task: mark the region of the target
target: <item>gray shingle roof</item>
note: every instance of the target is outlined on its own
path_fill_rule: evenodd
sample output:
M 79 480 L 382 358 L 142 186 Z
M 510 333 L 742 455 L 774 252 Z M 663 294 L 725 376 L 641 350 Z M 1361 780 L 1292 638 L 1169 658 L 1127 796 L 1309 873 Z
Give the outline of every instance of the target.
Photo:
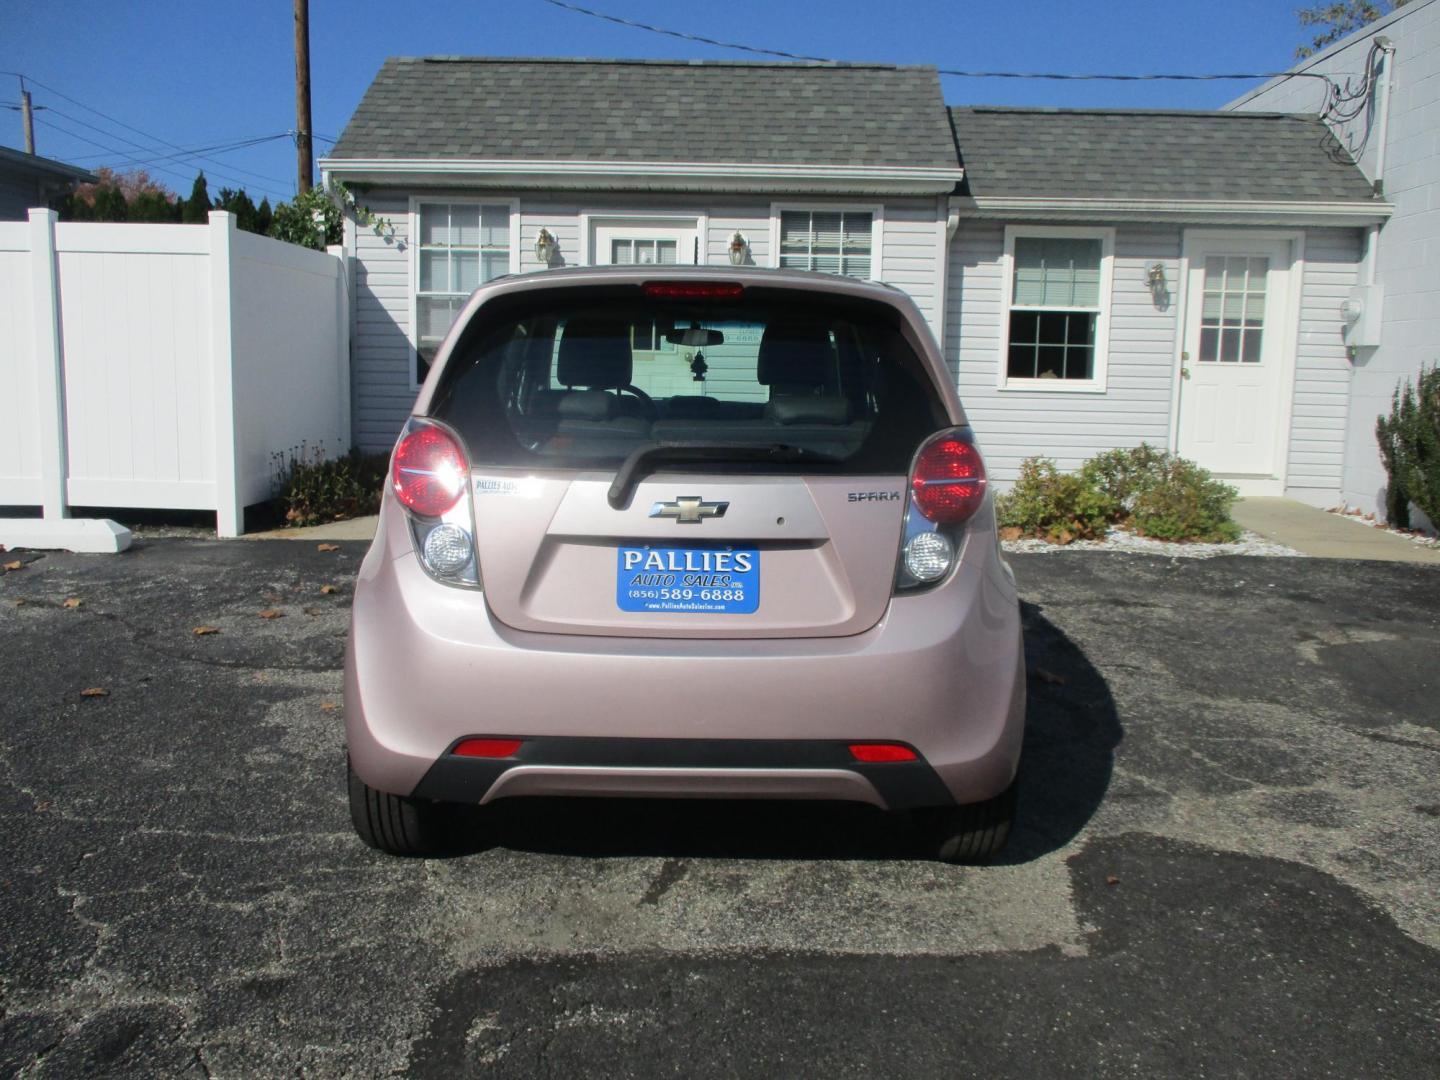
M 14 175 L 39 175 L 73 181 L 79 183 L 93 183 L 99 179 L 96 175 L 84 169 L 55 160 L 27 153 L 7 147 L 0 147 L 0 171 Z
M 393 58 L 385 62 L 330 155 L 331 159 L 381 158 L 854 165 L 955 168 L 956 158 L 937 74 L 931 67 L 712 62 L 554 60 L 463 58 Z
M 1371 201 L 1371 186 L 1359 169 L 1337 153 L 1323 123 L 1315 116 L 1261 113 L 1080 110 L 956 107 L 950 113 L 967 176 L 960 192 L 972 196 L 1257 201 Z

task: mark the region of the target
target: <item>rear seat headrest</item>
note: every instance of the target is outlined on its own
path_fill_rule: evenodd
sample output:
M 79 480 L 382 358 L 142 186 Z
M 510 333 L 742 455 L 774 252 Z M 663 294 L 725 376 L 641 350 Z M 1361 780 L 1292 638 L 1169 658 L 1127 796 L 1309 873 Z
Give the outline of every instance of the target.
M 619 388 L 632 382 L 633 360 L 630 341 L 630 327 L 625 322 L 597 319 L 575 319 L 568 322 L 563 331 L 557 359 L 557 380 L 563 386 L 605 389 Z
M 851 421 L 851 404 L 848 399 L 838 396 L 796 396 L 772 399 L 766 406 L 765 412 L 766 418 L 784 425 L 804 424 L 845 425 Z
M 826 385 L 828 377 L 834 368 L 835 356 L 827 328 L 811 323 L 795 324 L 773 323 L 765 327 L 758 353 L 757 364 L 757 382 L 768 386 L 801 387 L 818 387 Z
M 602 421 L 610 418 L 612 414 L 615 398 L 604 390 L 573 391 L 563 394 L 558 402 L 558 414 L 561 419 Z

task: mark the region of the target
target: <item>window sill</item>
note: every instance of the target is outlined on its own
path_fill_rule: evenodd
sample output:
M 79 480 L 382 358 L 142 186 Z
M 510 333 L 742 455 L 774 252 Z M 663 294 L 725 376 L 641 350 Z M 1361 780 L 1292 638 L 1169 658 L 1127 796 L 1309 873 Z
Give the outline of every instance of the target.
M 1100 382 L 1093 380 L 1026 379 L 1011 379 L 1000 384 L 998 388 L 1000 392 L 1021 393 L 1104 394 L 1108 392 L 1107 386 Z

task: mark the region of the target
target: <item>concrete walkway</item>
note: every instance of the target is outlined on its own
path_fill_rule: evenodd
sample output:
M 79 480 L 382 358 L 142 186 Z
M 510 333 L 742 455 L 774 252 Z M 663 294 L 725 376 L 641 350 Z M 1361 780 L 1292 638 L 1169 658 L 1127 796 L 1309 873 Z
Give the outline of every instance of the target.
M 243 539 L 270 540 L 274 539 L 327 541 L 344 540 L 372 540 L 377 527 L 378 517 L 373 515 L 307 527 L 295 528 L 284 528 L 244 534 Z
M 1248 497 L 1239 500 L 1233 510 L 1233 517 L 1241 526 L 1266 538 L 1315 557 L 1425 563 L 1440 566 L 1440 549 L 1426 547 L 1401 536 L 1290 499 L 1274 497 Z

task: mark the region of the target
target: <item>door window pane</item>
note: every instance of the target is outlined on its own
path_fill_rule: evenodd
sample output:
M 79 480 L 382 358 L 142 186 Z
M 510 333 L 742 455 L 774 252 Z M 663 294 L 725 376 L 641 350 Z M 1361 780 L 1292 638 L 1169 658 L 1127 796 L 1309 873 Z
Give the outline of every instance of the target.
M 1269 259 L 1262 257 L 1216 255 L 1205 258 L 1198 361 L 1209 363 L 1244 363 L 1257 364 L 1261 362 Z

